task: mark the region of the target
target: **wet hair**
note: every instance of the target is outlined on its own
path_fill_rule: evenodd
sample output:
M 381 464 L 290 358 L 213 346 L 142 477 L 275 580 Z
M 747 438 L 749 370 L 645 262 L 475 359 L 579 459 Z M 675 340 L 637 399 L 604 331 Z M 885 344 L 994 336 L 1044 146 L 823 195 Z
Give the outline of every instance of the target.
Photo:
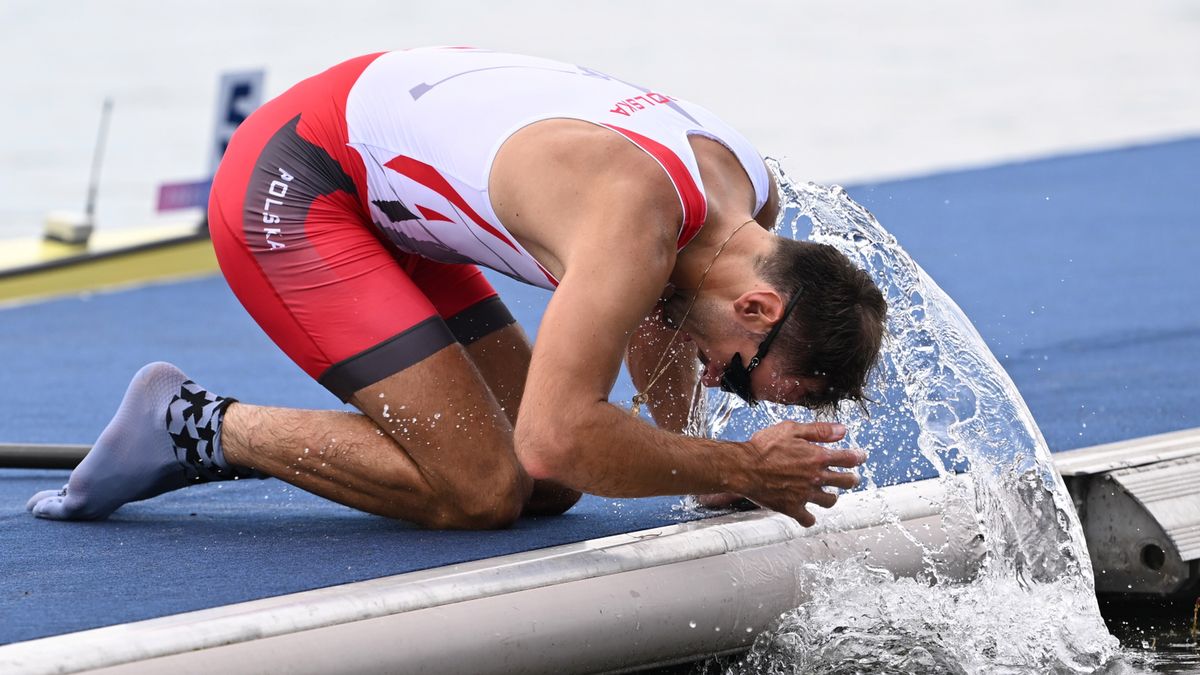
M 868 400 L 863 389 L 876 363 L 885 331 L 887 304 L 881 292 L 869 275 L 832 246 L 778 237 L 774 252 L 758 261 L 758 274 L 788 300 L 797 292 L 803 294 L 771 348 L 782 360 L 785 375 L 793 377 L 816 377 L 825 385 L 819 391 L 799 403 L 818 412 L 833 412 L 841 400 L 851 400 L 862 405 Z

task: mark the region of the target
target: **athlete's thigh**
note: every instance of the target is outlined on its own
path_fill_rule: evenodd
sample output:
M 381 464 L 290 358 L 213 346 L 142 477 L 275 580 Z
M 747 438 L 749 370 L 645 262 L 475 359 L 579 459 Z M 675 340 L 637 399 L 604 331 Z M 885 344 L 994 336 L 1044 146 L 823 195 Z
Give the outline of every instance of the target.
M 379 428 L 402 446 L 428 479 L 449 484 L 491 485 L 497 483 L 508 484 L 522 477 L 512 444 L 512 425 L 462 345 L 453 344 L 407 368 L 359 390 L 351 398 L 349 402 L 374 421 Z
M 531 358 L 531 347 L 527 337 L 519 324 L 513 323 L 489 333 L 464 346 L 467 353 L 499 403 L 514 423 L 521 401 Z
M 522 394 L 531 356 L 531 350 L 527 337 L 500 297 L 478 268 L 473 265 L 444 263 L 422 259 L 405 262 L 405 270 L 438 310 L 459 343 L 463 345 L 488 386 L 511 420 L 515 420 Z

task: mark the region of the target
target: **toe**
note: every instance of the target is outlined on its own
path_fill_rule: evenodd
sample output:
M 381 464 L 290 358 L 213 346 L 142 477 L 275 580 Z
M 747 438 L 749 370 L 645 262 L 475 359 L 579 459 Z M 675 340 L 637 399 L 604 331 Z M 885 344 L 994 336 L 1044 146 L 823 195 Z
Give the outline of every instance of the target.
M 37 504 L 43 500 L 54 497 L 63 497 L 66 493 L 66 487 L 64 484 L 64 487 L 58 490 L 47 490 L 41 491 L 32 496 L 27 502 L 26 507 L 27 511 L 34 511 Z
M 32 505 L 30 510 L 34 517 L 58 520 L 98 520 L 107 517 L 113 509 L 85 499 L 76 492 L 68 494 L 66 488 L 60 491 L 46 491 L 34 496 L 30 501 Z
M 66 498 L 55 493 L 50 496 L 43 498 L 32 506 L 31 511 L 34 516 L 40 518 L 63 520 L 70 519 L 64 504 Z

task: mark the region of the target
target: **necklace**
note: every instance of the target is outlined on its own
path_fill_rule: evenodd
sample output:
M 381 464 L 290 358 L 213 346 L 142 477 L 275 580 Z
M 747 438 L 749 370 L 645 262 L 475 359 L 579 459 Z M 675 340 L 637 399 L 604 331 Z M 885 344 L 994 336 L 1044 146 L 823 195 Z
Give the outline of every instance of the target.
M 744 227 L 748 224 L 757 221 L 750 219 L 741 224 L 730 233 L 718 248 L 712 259 L 704 270 L 691 299 L 684 313 L 654 368 L 654 374 L 645 387 L 634 395 L 631 402 L 631 413 L 636 417 L 640 415 L 641 406 L 648 402 L 648 392 L 656 383 L 674 361 L 672 348 L 686 320 L 694 306 L 707 275 L 730 240 Z M 669 354 L 671 358 L 664 363 Z

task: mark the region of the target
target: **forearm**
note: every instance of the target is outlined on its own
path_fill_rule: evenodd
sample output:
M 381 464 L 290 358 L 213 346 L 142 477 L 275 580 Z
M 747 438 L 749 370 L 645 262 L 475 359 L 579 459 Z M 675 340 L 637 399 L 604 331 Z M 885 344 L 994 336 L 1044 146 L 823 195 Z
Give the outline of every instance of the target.
M 741 492 L 749 482 L 747 467 L 750 458 L 748 444 L 687 437 L 651 426 L 608 402 L 595 402 L 586 409 L 562 418 L 553 439 L 537 440 L 519 429 L 516 441 L 518 456 L 534 478 L 554 480 L 583 492 L 612 497 L 638 497 L 706 492 Z

